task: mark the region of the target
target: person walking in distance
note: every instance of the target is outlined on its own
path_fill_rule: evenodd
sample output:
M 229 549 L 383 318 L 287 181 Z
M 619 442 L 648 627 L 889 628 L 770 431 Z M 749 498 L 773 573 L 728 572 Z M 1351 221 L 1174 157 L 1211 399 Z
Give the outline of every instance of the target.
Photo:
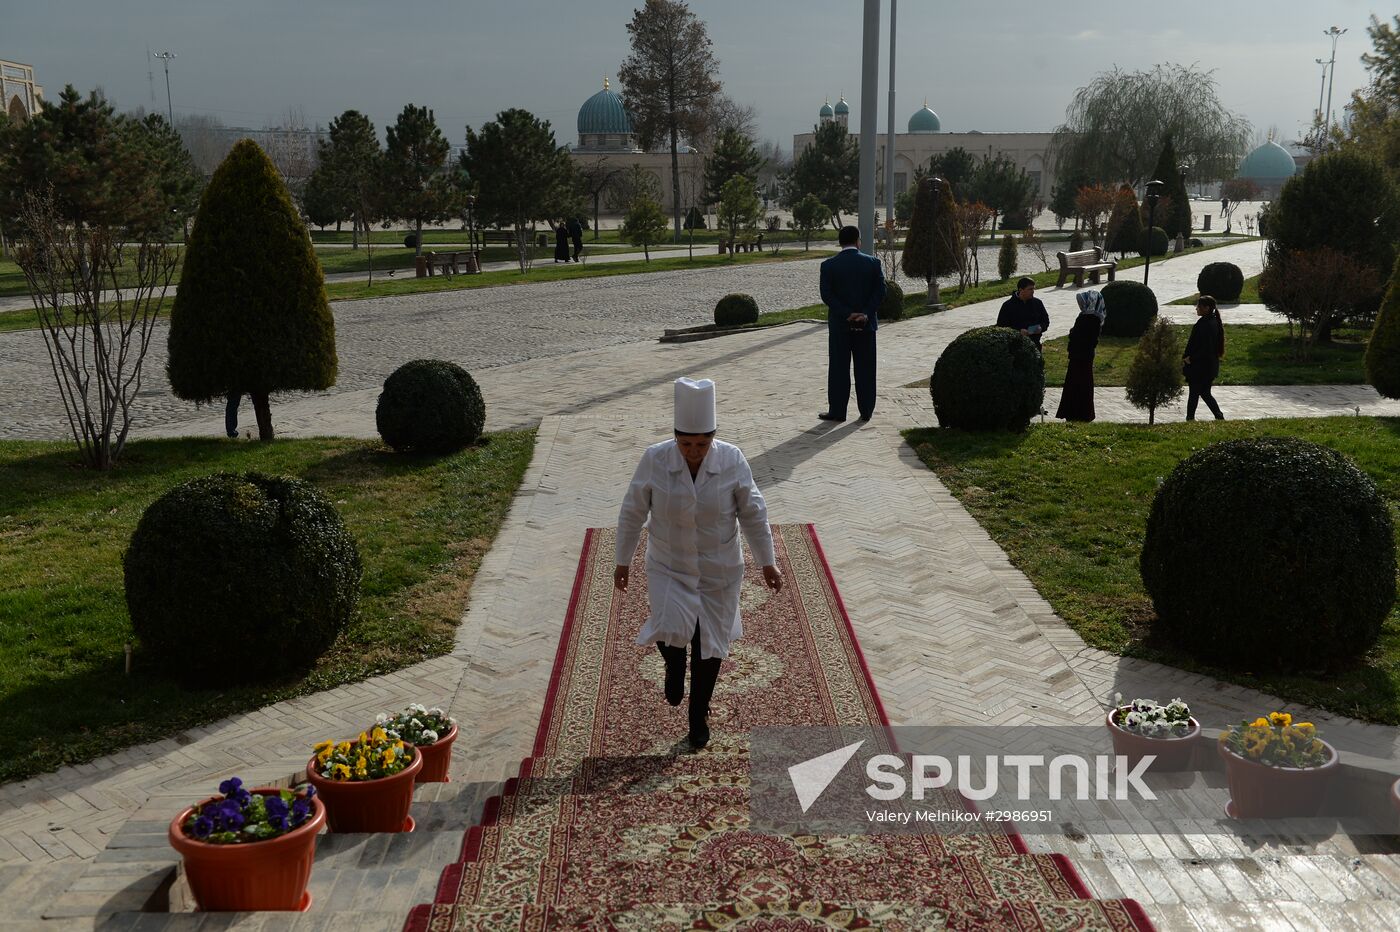
M 618 517 L 614 583 L 619 591 L 627 591 L 631 564 L 644 522 L 649 531 L 646 549 L 647 593 L 650 613 L 636 640 L 637 645 L 656 645 L 665 662 L 664 694 L 669 705 L 679 706 L 684 696 L 687 648 L 690 668 L 689 745 L 698 750 L 709 742 L 708 709 L 722 663 L 734 639 L 743 635 L 739 606 L 745 566 L 739 531 L 762 570 L 764 584 L 776 592 L 782 588 L 766 506 L 746 459 L 739 447 L 717 440 L 713 381 L 681 378 L 674 383 L 674 437 L 646 449 L 626 492 Z
M 567 220 L 567 228 L 570 239 L 572 243 L 572 261 L 576 263 L 581 262 L 580 256 L 583 246 L 583 228 L 581 222 L 576 216 Z
M 1212 385 L 1219 373 L 1219 361 L 1224 355 L 1225 339 L 1223 325 L 1215 299 L 1208 295 L 1200 295 L 1196 304 L 1198 319 L 1194 324 L 1183 355 L 1183 373 L 1188 384 L 1186 421 L 1194 421 L 1199 400 L 1204 400 L 1217 421 L 1225 418 L 1211 392 Z
M 872 417 L 876 401 L 876 334 L 878 326 L 878 311 L 887 290 L 880 260 L 860 253 L 860 235 L 857 226 L 846 226 L 839 231 L 838 240 L 841 249 L 837 255 L 823 261 L 820 267 L 820 295 L 828 310 L 829 367 L 828 372 L 828 408 L 817 416 L 824 421 L 846 421 L 851 385 L 851 371 L 854 367 L 857 406 L 862 422 Z

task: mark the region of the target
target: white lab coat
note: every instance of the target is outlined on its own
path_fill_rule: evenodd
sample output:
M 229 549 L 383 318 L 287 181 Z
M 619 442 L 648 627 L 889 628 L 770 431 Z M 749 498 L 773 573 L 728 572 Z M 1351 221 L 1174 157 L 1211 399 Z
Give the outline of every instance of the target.
M 727 657 L 731 642 L 743 634 L 739 610 L 744 560 L 738 533 L 740 526 L 756 561 L 763 566 L 775 564 L 774 547 L 763 496 L 755 484 L 747 461 L 738 446 L 714 440 L 694 480 L 674 439 L 647 448 L 624 497 L 618 520 L 616 561 L 619 566 L 631 563 L 644 521 L 649 529 L 646 560 L 650 614 L 636 641 L 644 646 L 660 641 L 679 648 L 689 644 L 699 621 L 701 658 Z

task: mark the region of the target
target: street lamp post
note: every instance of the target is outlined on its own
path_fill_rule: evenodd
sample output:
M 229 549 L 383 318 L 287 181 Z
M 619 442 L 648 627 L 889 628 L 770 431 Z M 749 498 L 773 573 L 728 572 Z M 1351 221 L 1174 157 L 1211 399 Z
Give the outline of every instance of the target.
M 475 273 L 481 273 L 480 255 L 476 245 L 474 222 L 474 211 L 476 200 L 474 194 L 467 194 L 464 200 L 467 211 L 467 218 L 469 234 L 469 251 L 471 258 L 471 271 Z
M 1190 199 L 1190 195 L 1187 189 L 1187 179 L 1193 167 L 1188 163 L 1183 163 L 1179 167 L 1181 182 L 1181 189 L 1187 198 L 1188 214 L 1188 229 L 1185 231 L 1179 231 L 1178 235 L 1184 237 L 1185 232 L 1190 232 L 1191 220 Z
M 1144 275 L 1143 283 L 1147 286 L 1153 247 L 1152 231 L 1155 227 L 1155 211 L 1165 184 L 1159 180 L 1152 180 L 1147 182 L 1145 199 L 1149 207 L 1149 224 L 1145 239 L 1146 241 Z
M 930 176 L 925 179 L 931 190 L 929 219 L 928 217 L 930 245 L 930 274 L 926 307 L 929 311 L 941 311 L 945 309 L 942 303 L 937 274 L 937 214 L 939 205 L 941 188 L 946 182 L 937 176 Z
M 1330 72 L 1328 81 L 1327 108 L 1325 116 L 1325 125 L 1329 134 L 1332 121 L 1332 111 L 1331 107 L 1332 95 L 1332 88 L 1335 76 L 1335 64 L 1336 58 L 1335 54 L 1337 42 L 1341 35 L 1345 34 L 1348 30 L 1333 25 L 1324 31 L 1324 35 L 1330 37 L 1332 41 L 1332 48 L 1329 62 Z

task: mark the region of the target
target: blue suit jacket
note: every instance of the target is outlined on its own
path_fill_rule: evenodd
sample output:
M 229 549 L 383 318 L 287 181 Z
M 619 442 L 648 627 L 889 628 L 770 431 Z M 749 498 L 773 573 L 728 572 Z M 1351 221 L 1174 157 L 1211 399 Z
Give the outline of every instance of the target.
M 867 328 L 872 331 L 878 329 L 878 312 L 886 291 L 882 265 L 878 259 L 865 255 L 854 249 L 845 249 L 835 256 L 823 261 L 820 267 L 820 291 L 822 300 L 829 308 L 828 325 L 831 330 L 848 328 L 847 319 L 851 313 L 864 313 L 868 319 Z

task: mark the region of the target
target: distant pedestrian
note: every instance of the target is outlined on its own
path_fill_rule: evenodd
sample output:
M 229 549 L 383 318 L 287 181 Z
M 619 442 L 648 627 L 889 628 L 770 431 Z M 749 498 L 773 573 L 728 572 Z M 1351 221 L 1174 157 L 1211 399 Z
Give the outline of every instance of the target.
M 1018 280 L 1016 290 L 1001 307 L 995 326 L 1018 330 L 1031 339 L 1039 349 L 1044 332 L 1048 329 L 1049 321 L 1048 312 L 1040 299 L 1034 297 L 1035 283 L 1030 277 L 1023 277 Z
M 1219 361 L 1224 355 L 1224 334 L 1223 325 L 1215 299 L 1208 295 L 1200 295 L 1196 305 L 1198 319 L 1193 327 L 1183 355 L 1183 373 L 1188 384 L 1187 421 L 1194 421 L 1198 402 L 1203 399 L 1217 420 L 1225 419 L 1211 392 L 1212 385 L 1219 373 Z
M 1081 311 L 1071 329 L 1068 339 L 1068 352 L 1069 360 L 1059 406 L 1055 417 L 1069 421 L 1091 422 L 1095 419 L 1093 369 L 1095 351 L 1106 314 L 1105 302 L 1099 291 L 1084 291 L 1075 296 Z
M 1228 197 L 1221 197 L 1221 216 L 1223 216 L 1228 212 L 1229 208 L 1229 201 Z
M 238 436 L 238 416 L 242 393 L 238 391 L 230 391 L 227 396 L 225 415 L 226 436 L 235 440 Z
M 580 256 L 583 246 L 583 227 L 579 219 L 575 217 L 568 220 L 567 225 L 567 230 L 573 246 L 572 259 L 576 263 L 581 261 Z
M 569 236 L 566 224 L 561 220 L 555 228 L 556 238 L 554 257 L 555 262 L 566 262 L 570 261 L 569 252 Z

